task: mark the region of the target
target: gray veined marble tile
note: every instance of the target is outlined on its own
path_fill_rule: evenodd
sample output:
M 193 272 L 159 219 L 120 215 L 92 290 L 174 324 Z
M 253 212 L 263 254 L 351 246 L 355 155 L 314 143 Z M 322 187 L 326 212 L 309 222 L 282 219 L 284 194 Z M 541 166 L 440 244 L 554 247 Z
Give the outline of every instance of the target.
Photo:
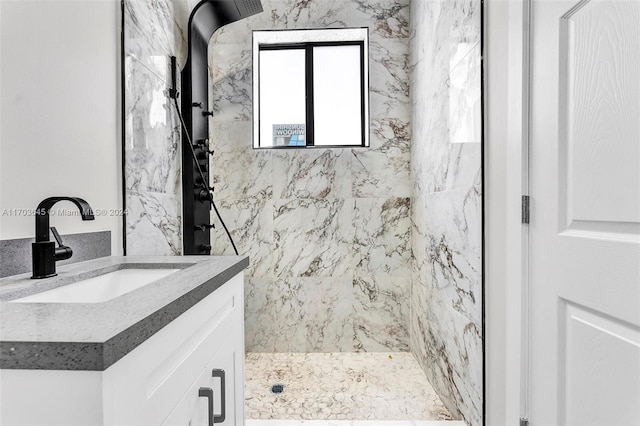
M 177 57 L 180 65 L 184 66 L 187 55 L 187 24 L 191 9 L 195 5 L 193 1 L 177 0 L 157 0 L 153 2 L 146 0 L 125 0 L 124 4 L 125 34 L 125 54 L 134 56 L 143 63 L 150 64 L 158 57 L 167 57 L 173 55 Z
M 404 120 L 408 120 L 410 113 L 409 68 L 409 48 L 407 39 L 371 39 L 369 46 L 370 111 L 372 118 L 398 118 Z
M 351 283 L 350 278 L 303 277 L 276 278 L 276 317 L 275 348 L 276 352 L 336 352 L 351 351 L 353 335 L 353 330 L 351 312 L 352 306 Z
M 292 200 L 274 200 L 274 239 L 275 273 L 277 277 L 312 277 L 316 276 L 331 277 L 348 276 L 351 272 L 351 255 L 353 236 L 353 199 L 337 199 L 325 200 L 296 199 Z
M 271 198 L 273 194 L 273 185 L 272 150 L 255 150 L 251 148 L 252 123 L 237 121 L 225 122 L 213 121 L 210 129 L 211 139 L 210 147 L 215 151 L 211 159 L 211 167 L 212 179 L 217 199 Z
M 132 255 L 182 255 L 181 233 L 182 229 L 181 218 L 181 199 L 172 194 L 166 194 L 150 192 L 127 192 L 126 206 L 128 210 L 126 227 L 127 243 L 127 254 Z
M 409 198 L 389 198 L 387 199 L 355 199 L 353 219 L 355 228 L 353 253 L 354 271 L 355 275 L 374 275 L 378 277 L 410 277 L 410 241 L 411 225 L 410 216 L 411 202 Z
M 428 349 L 431 336 L 430 325 L 427 318 L 427 311 L 429 307 L 427 304 L 427 292 L 426 287 L 415 274 L 412 278 L 412 284 L 410 306 L 410 347 L 412 352 L 422 367 L 425 372 L 429 367 L 429 363 L 438 361 L 435 359 L 428 359 Z
M 151 72 L 137 61 L 131 58 L 126 58 L 125 65 L 128 77 L 125 86 L 127 100 L 125 104 L 125 154 L 126 186 L 129 191 L 145 191 L 176 194 L 180 191 L 180 125 L 174 108 L 165 94 L 167 88 L 165 82 L 157 77 L 156 73 Z M 158 61 L 158 73 L 169 67 L 168 61 Z
M 480 43 L 478 42 L 469 50 L 466 44 L 461 46 L 463 56 L 451 71 L 448 87 L 449 95 L 449 135 L 451 143 L 480 143 L 482 135 L 481 124 L 482 119 L 481 100 L 481 58 Z
M 444 403 L 454 416 L 460 416 L 470 425 L 478 426 L 482 424 L 481 418 L 482 390 L 483 385 L 482 374 L 483 357 L 482 350 L 482 335 L 481 326 L 454 311 L 443 316 L 437 308 L 426 311 L 425 320 L 429 325 L 428 331 L 429 335 L 426 339 L 426 358 L 417 360 L 425 367 L 426 373 L 430 381 L 438 391 Z
M 275 199 L 320 199 L 351 198 L 351 176 L 350 169 L 351 161 L 349 149 L 284 149 L 282 150 L 272 150 L 273 164 L 273 191 Z
M 408 122 L 398 119 L 373 119 L 371 125 L 371 149 L 352 149 L 351 169 L 353 186 L 353 197 L 358 198 L 410 197 L 411 193 L 410 164 L 410 126 Z
M 431 295 L 439 300 L 444 300 L 446 308 L 454 310 L 480 325 L 482 321 L 481 278 L 482 259 L 481 238 L 481 198 L 476 188 L 465 189 L 429 195 L 426 200 L 426 214 L 430 219 L 426 227 L 427 261 L 430 272 L 426 284 Z
M 245 277 L 245 350 L 248 352 L 273 352 L 275 343 L 275 333 L 276 327 L 275 323 L 276 305 L 274 282 L 273 278 L 263 278 Z
M 211 44 L 209 51 L 210 97 L 209 102 L 214 113 L 213 120 L 224 121 L 252 121 L 252 49 L 239 44 Z
M 353 278 L 353 315 L 354 337 L 354 350 L 369 352 L 392 351 L 409 351 L 409 323 L 410 277 L 397 278 L 368 276 Z
M 215 42 L 225 44 L 241 42 L 247 44 L 251 37 L 251 30 L 278 29 L 336 28 L 355 27 L 370 27 L 371 38 L 406 38 L 409 34 L 409 0 L 314 0 L 310 1 L 288 0 L 262 0 L 264 12 L 246 19 L 224 27 L 214 35 Z
M 219 211 L 233 238 L 236 246 L 240 254 L 249 256 L 250 263 L 246 271 L 248 277 L 273 277 L 273 264 L 274 260 L 273 247 L 273 203 L 270 199 L 252 198 L 233 200 L 220 200 L 216 197 L 215 201 Z M 212 210 L 211 219 L 216 228 L 211 231 L 212 254 L 219 255 L 233 255 L 233 249 L 227 235 L 214 212 Z
M 411 144 L 412 172 L 414 179 L 414 190 L 416 194 L 423 194 L 470 187 L 477 180 L 481 170 L 481 143 L 451 143 L 451 126 L 457 126 L 456 120 L 458 116 L 451 116 L 450 103 L 451 94 L 447 85 L 444 89 L 430 98 L 418 103 L 414 112 L 414 122 L 422 123 L 414 128 L 414 137 Z

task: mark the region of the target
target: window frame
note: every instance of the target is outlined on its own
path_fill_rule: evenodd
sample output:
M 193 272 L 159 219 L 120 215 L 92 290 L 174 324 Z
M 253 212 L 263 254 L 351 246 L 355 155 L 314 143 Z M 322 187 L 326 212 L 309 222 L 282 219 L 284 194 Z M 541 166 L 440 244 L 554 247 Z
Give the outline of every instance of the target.
M 370 147 L 369 126 L 370 113 L 369 108 L 369 86 L 368 51 L 368 27 L 351 29 L 283 30 L 253 31 L 253 92 L 254 96 L 253 109 L 253 138 L 252 145 L 253 149 L 295 149 L 332 148 L 366 148 Z M 315 145 L 314 63 L 314 56 L 313 52 L 315 47 L 339 47 L 341 46 L 359 46 L 360 56 L 360 143 L 345 145 Z M 305 60 L 305 145 L 260 146 L 260 52 L 270 50 L 305 50 Z M 273 41 L 263 41 L 261 37 L 256 37 L 256 33 L 274 35 Z M 278 37 L 277 33 L 287 33 L 282 37 Z M 359 31 L 355 37 L 354 31 Z

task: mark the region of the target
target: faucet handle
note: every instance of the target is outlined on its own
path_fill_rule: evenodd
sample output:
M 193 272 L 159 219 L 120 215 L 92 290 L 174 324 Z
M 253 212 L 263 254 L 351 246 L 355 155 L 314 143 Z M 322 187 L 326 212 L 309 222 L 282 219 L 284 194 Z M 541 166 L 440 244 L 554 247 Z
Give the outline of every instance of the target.
M 56 228 L 55 227 L 51 227 L 50 229 L 53 235 L 59 246 L 60 247 L 64 246 L 63 245 L 63 242 L 61 237 Z
M 57 241 L 58 245 L 54 252 L 54 257 L 55 261 L 65 260 L 70 258 L 72 256 L 73 252 L 71 248 L 63 244 L 62 239 L 60 235 L 55 227 L 51 227 L 50 229 L 53 234 L 56 241 Z

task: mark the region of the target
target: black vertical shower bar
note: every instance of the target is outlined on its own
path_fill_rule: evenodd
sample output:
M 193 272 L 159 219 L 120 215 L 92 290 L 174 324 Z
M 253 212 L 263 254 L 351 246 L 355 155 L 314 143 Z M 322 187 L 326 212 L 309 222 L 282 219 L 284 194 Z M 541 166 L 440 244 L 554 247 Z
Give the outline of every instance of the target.
M 186 137 L 184 128 L 182 140 L 183 235 L 183 255 L 210 254 L 211 246 L 209 229 L 210 225 L 209 179 L 210 175 L 209 164 L 209 119 L 213 114 L 208 97 L 208 44 L 214 32 L 223 26 L 263 11 L 260 0 L 204 0 L 196 6 L 190 16 L 188 28 L 188 57 L 184 68 L 181 73 L 181 108 L 184 121 L 190 137 Z M 195 162 L 198 162 L 206 180 L 203 182 Z M 192 148 L 196 150 L 197 160 L 190 154 Z M 189 147 L 189 138 L 195 146 Z

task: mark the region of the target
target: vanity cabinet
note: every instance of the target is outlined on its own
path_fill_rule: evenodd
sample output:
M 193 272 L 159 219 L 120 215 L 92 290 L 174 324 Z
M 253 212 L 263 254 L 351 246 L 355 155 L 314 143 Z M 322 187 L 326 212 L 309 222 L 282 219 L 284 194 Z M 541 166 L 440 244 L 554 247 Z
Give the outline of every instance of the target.
M 50 370 L 2 370 L 0 374 L 0 424 L 5 425 L 157 425 L 210 426 L 217 424 L 227 426 L 244 424 L 244 329 L 243 274 L 239 273 L 151 336 L 140 336 L 142 343 L 104 371 Z M 213 407 L 214 418 L 210 418 L 210 403 Z

